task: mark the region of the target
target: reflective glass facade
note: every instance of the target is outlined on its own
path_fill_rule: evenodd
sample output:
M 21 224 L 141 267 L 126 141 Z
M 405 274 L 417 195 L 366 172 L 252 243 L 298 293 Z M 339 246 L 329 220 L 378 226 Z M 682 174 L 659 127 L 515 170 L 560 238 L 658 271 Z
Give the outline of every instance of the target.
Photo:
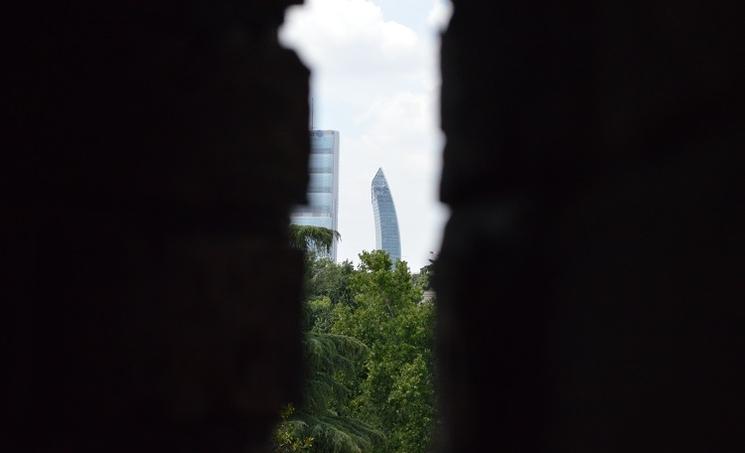
M 383 250 L 387 252 L 394 262 L 401 259 L 401 249 L 399 231 L 395 207 L 391 193 L 381 167 L 372 180 L 371 191 L 372 203 L 374 214 L 376 241 L 376 249 Z
M 328 130 L 311 130 L 311 152 L 309 158 L 308 204 L 297 209 L 291 215 L 292 224 L 318 226 L 338 231 L 338 188 L 339 148 L 339 132 Z M 335 240 L 330 255 L 331 259 L 336 260 L 337 245 Z

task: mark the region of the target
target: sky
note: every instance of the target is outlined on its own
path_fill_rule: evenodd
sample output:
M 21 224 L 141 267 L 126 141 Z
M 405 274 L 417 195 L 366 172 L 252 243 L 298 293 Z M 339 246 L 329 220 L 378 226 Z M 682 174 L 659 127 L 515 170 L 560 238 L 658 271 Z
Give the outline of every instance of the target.
M 415 272 L 428 263 L 430 252 L 438 252 L 448 209 L 437 200 L 444 137 L 439 128 L 439 32 L 446 26 L 451 10 L 448 0 L 305 0 L 305 4 L 289 8 L 279 35 L 281 44 L 296 51 L 305 65 L 311 69 L 314 129 L 338 130 L 340 134 L 340 157 L 338 229 L 341 236 L 337 259 L 357 262 L 360 251 L 375 249 L 375 233 L 370 195 L 370 184 L 378 168 L 382 167 L 388 181 L 397 211 L 401 241 L 402 257 Z

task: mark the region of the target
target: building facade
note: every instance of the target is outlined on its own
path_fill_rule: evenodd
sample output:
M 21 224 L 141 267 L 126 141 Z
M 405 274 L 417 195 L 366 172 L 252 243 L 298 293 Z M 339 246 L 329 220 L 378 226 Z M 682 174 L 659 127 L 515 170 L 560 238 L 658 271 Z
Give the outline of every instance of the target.
M 338 204 L 339 160 L 339 132 L 331 130 L 311 130 L 311 151 L 309 159 L 309 179 L 307 195 L 308 204 L 298 208 L 291 215 L 292 224 L 318 226 L 338 231 Z M 337 242 L 335 238 L 329 256 L 335 262 L 337 253 Z
M 401 259 L 401 250 L 399 230 L 395 207 L 389 186 L 383 172 L 381 167 L 377 172 L 372 181 L 371 188 L 371 194 L 374 217 L 376 240 L 376 249 L 383 250 L 389 254 L 394 263 Z

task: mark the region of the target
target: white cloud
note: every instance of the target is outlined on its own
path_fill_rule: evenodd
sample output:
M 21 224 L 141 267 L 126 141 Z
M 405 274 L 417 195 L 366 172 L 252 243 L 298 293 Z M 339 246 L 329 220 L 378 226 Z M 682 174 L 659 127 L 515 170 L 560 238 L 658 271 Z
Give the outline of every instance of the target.
M 432 8 L 427 17 L 427 24 L 434 29 L 441 30 L 445 29 L 453 13 L 453 5 L 449 1 L 443 0 L 434 0 Z
M 384 19 L 383 13 L 379 6 L 368 0 L 308 0 L 303 7 L 291 7 L 287 14 L 285 24 L 280 33 L 280 39 L 283 44 L 296 49 L 304 63 L 323 72 L 331 72 L 336 76 L 373 77 L 398 75 L 421 67 L 423 47 L 419 36 L 411 29 L 401 24 Z
M 312 87 L 317 128 L 338 129 L 341 137 L 339 229 L 343 239 L 339 247 L 339 259 L 354 259 L 359 251 L 374 249 L 374 233 L 370 196 L 370 182 L 378 167 L 384 167 L 395 200 L 402 239 L 402 254 L 414 270 L 426 264 L 429 252 L 438 250 L 441 232 L 445 217 L 445 209 L 437 200 L 442 139 L 438 126 L 437 96 L 439 91 L 438 44 L 433 27 L 416 33 L 423 28 L 411 23 L 404 24 L 389 20 L 380 5 L 368 0 L 307 0 L 305 6 L 290 8 L 279 36 L 283 44 L 296 50 L 302 59 L 312 70 Z M 409 9 L 416 3 L 421 5 L 420 23 L 435 27 L 444 16 L 432 0 L 406 0 Z M 387 11 L 405 17 L 392 1 Z
M 358 121 L 364 127 L 365 133 L 363 137 L 382 148 L 396 147 L 414 149 L 424 146 L 432 147 L 431 129 L 435 127 L 432 117 L 429 113 L 431 108 L 430 104 L 431 98 L 425 93 L 416 93 L 409 91 L 401 91 L 376 101 L 361 117 Z

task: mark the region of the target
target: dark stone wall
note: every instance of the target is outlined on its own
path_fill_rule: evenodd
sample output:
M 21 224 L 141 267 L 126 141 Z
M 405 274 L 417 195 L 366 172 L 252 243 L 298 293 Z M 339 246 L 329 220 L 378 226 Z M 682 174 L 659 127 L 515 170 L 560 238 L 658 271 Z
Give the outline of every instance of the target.
M 455 11 L 442 46 L 442 124 L 447 137 L 441 195 L 452 211 L 436 272 L 439 309 L 439 341 L 444 427 L 441 437 L 441 451 L 662 452 L 745 451 L 745 361 L 745 279 L 741 276 L 745 254 L 745 133 L 744 9 L 741 2 L 520 2 L 473 2 L 455 0 Z
M 280 47 L 275 34 L 287 6 L 298 1 L 154 1 L 18 2 L 5 10 L 4 70 L 10 79 L 11 113 L 3 160 L 4 220 L 3 224 L 2 411 L 2 451 L 67 452 L 241 452 L 262 450 L 281 404 L 300 396 L 299 303 L 303 260 L 286 246 L 289 206 L 304 201 L 308 145 L 308 73 L 293 53 Z

